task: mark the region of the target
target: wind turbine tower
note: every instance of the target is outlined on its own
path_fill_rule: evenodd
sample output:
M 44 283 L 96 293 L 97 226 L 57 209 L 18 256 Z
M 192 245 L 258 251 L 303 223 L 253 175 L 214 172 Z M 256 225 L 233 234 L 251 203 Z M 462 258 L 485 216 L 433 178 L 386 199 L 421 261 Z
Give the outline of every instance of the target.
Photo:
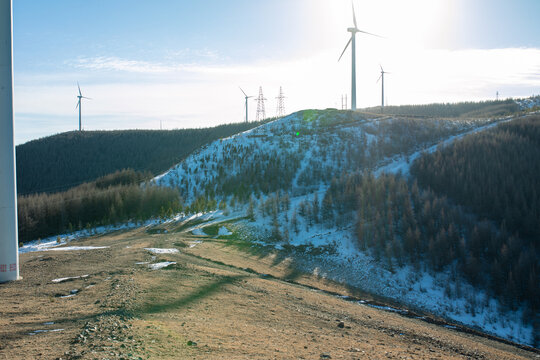
M 381 113 L 385 112 L 384 111 L 385 102 L 384 87 L 384 76 L 385 74 L 389 74 L 389 72 L 385 72 L 380 64 L 381 72 L 381 74 L 377 82 L 382 80 L 382 85 L 381 104 Z
M 265 105 L 264 101 L 268 99 L 264 98 L 262 90 L 262 86 L 260 86 L 259 90 L 259 94 L 256 100 L 257 102 L 257 108 L 256 119 L 257 121 L 261 121 L 265 119 L 266 118 L 265 111 Z
M 277 106 L 276 115 L 277 117 L 281 117 L 285 115 L 285 110 L 284 101 L 285 97 L 282 90 L 282 88 L 280 85 L 280 91 L 278 97 L 275 98 L 279 101 L 278 102 Z
M 15 156 L 14 142 L 13 93 L 12 16 L 12 0 L 0 1 L 0 283 L 19 279 L 18 237 L 17 216 L 17 202 Z
M 352 5 L 354 27 L 347 28 L 347 31 L 351 33 L 351 36 L 338 60 L 338 63 L 350 44 L 352 43 L 351 50 L 352 55 L 351 88 L 351 109 L 356 111 L 356 51 L 355 36 L 358 32 L 374 36 L 380 37 L 380 36 L 358 29 L 355 14 L 354 5 Z
M 78 100 L 76 108 L 78 108 L 79 112 L 79 131 L 82 131 L 81 112 L 81 101 L 83 98 L 86 99 L 91 100 L 91 98 L 86 97 L 82 95 L 80 87 L 78 82 L 77 81 L 79 95 L 77 96 Z
M 254 96 L 249 96 L 240 88 L 245 97 L 245 122 L 248 123 L 248 99 Z

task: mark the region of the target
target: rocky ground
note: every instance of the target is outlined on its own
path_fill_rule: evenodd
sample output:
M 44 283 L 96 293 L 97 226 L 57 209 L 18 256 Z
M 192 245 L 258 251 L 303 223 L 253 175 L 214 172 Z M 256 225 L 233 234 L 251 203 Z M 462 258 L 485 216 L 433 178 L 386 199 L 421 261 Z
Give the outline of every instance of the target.
M 351 297 L 379 301 L 350 288 L 295 270 L 294 260 L 278 253 L 261 251 L 242 243 L 192 236 L 182 233 L 152 234 L 140 229 L 82 240 L 81 245 L 110 246 L 106 249 L 34 252 L 21 255 L 21 274 L 24 280 L 0 285 L 0 359 L 441 359 L 540 359 L 540 352 L 486 337 L 435 324 L 413 316 L 378 309 L 351 301 Z M 177 262 L 165 268 L 153 270 L 144 262 L 157 263 L 163 261 Z M 153 254 L 144 248 L 178 249 L 177 253 Z M 77 277 L 63 281 L 55 279 Z

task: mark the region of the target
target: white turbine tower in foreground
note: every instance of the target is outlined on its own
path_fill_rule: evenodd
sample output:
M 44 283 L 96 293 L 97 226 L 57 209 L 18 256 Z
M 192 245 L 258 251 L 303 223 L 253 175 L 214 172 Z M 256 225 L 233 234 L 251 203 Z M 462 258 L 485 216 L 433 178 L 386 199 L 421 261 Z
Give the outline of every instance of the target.
M 358 32 L 374 36 L 380 37 L 380 36 L 364 31 L 358 29 L 355 15 L 354 6 L 352 6 L 353 16 L 354 28 L 348 28 L 347 31 L 351 32 L 351 36 L 338 60 L 340 60 L 350 44 L 352 43 L 352 49 L 351 47 L 352 57 L 352 69 L 351 102 L 351 109 L 356 111 L 356 55 L 355 57 L 356 51 L 355 36 Z
M 86 97 L 82 95 L 80 87 L 78 82 L 77 81 L 79 95 L 77 96 L 78 100 L 76 108 L 78 108 L 79 112 L 79 131 L 82 131 L 81 112 L 81 99 L 86 99 L 91 100 L 91 98 Z
M 248 123 L 248 99 L 254 96 L 248 96 L 240 87 L 240 89 L 245 96 L 245 122 Z
M 13 116 L 13 85 L 12 42 L 12 0 L 1 0 L 0 5 L 0 283 L 19 279 L 18 239 L 17 216 L 15 161 Z
M 385 72 L 380 64 L 381 72 L 381 74 L 377 82 L 381 80 L 382 80 L 382 86 L 381 105 L 381 114 L 384 110 L 385 103 L 384 90 L 384 76 L 385 74 L 389 74 L 389 72 Z

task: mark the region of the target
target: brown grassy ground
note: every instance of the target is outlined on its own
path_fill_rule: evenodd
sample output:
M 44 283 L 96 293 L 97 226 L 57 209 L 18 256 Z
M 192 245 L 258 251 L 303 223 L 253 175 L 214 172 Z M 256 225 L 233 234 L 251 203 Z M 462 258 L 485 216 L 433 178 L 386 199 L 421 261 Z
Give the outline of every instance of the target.
M 342 299 L 324 291 L 353 296 L 366 295 L 312 275 L 299 273 L 294 270 L 294 261 L 274 254 L 234 245 L 222 240 L 208 239 L 194 247 L 188 247 L 196 239 L 184 234 L 150 234 L 137 230 L 84 240 L 84 245 L 111 246 L 102 250 L 30 253 L 21 255 L 21 281 L 0 285 L 0 359 L 263 359 L 507 359 L 540 358 L 538 353 L 472 334 L 467 334 L 394 313 L 382 311 Z M 135 262 L 175 260 L 178 264 L 167 269 L 152 270 Z M 145 247 L 179 248 L 180 253 L 158 255 L 154 261 Z M 87 275 L 88 277 L 60 283 L 51 283 L 52 278 Z M 30 335 L 34 330 L 63 330 Z M 80 290 L 74 297 L 62 298 L 74 289 Z

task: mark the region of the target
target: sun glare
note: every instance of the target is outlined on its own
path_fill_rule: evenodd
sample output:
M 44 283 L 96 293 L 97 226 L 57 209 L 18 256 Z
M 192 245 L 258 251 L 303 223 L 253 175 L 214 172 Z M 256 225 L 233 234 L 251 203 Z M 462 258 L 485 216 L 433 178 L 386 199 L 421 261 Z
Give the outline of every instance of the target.
M 353 1 L 359 29 L 385 37 L 387 42 L 405 43 L 414 47 L 425 47 L 432 46 L 438 42 L 438 38 L 444 38 L 449 24 L 449 18 L 452 13 L 452 4 L 457 5 L 449 0 L 414 0 L 410 1 L 392 0 L 382 0 L 380 1 Z M 310 2 L 311 7 L 315 9 L 316 17 L 320 19 L 320 36 L 327 42 L 336 42 L 336 35 L 341 34 L 343 39 L 347 38 L 346 29 L 354 24 L 350 0 L 326 1 L 317 0 L 313 3 Z

